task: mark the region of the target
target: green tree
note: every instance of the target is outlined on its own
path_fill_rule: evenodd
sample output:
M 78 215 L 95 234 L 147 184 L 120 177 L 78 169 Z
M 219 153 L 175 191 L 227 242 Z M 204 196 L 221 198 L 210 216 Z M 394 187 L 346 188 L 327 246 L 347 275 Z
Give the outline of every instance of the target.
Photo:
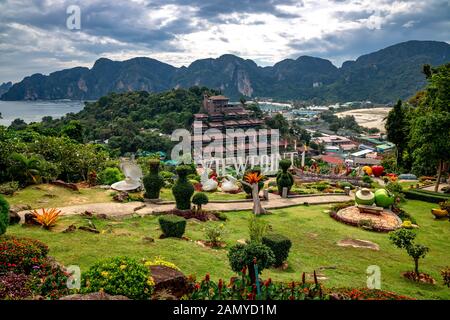
M 22 185 L 27 185 L 33 183 L 37 183 L 40 179 L 40 159 L 34 156 L 28 158 L 25 154 L 13 153 L 10 157 L 10 165 L 8 169 L 8 173 L 13 180 L 18 181 Z
M 80 121 L 76 120 L 71 120 L 69 123 L 62 128 L 61 133 L 64 136 L 66 136 L 78 142 L 83 142 L 83 127 Z
M 410 257 L 413 258 L 415 266 L 415 272 L 418 277 L 419 275 L 419 259 L 425 257 L 429 250 L 429 248 L 421 244 L 415 244 L 414 241 L 417 235 L 416 233 L 412 231 L 407 229 L 402 228 L 398 230 L 390 233 L 389 237 L 392 243 L 397 247 L 401 249 L 405 249 Z
M 414 151 L 412 152 L 413 162 L 413 167 L 419 167 L 428 161 L 434 163 L 437 173 L 435 191 L 438 191 L 444 164 L 450 161 L 450 63 L 436 68 L 429 69 L 424 67 L 424 72 L 427 76 L 429 82 L 426 88 L 425 93 L 418 108 L 414 111 L 414 116 L 411 122 L 410 139 L 410 149 Z
M 408 140 L 408 134 L 409 126 L 406 115 L 406 108 L 402 105 L 402 101 L 398 99 L 398 101 L 392 110 L 388 114 L 385 126 L 387 134 L 387 139 L 396 145 L 396 154 L 397 166 L 401 166 L 403 153 L 407 146 Z

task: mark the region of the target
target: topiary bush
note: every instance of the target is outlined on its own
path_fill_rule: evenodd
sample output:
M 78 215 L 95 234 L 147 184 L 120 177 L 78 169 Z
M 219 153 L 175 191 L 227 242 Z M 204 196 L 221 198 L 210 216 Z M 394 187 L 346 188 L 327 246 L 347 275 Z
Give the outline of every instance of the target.
M 125 177 L 121 171 L 117 168 L 108 167 L 99 173 L 98 178 L 101 184 L 108 185 L 114 184 L 115 183 L 124 179 Z
M 276 180 L 279 194 L 282 195 L 283 188 L 287 188 L 288 192 L 288 194 L 294 184 L 294 180 L 293 176 L 288 170 L 292 164 L 291 161 L 287 159 L 284 159 L 279 162 L 279 165 L 282 171 L 280 171 L 277 175 Z
M 159 170 L 160 162 L 158 159 L 151 159 L 149 162 L 150 172 L 143 178 L 143 182 L 145 190 L 145 197 L 149 199 L 158 199 L 160 195 L 160 191 L 164 184 L 164 178 L 159 174 Z
M 203 211 L 202 210 L 202 205 L 206 205 L 209 201 L 208 197 L 205 193 L 201 192 L 199 192 L 195 194 L 192 199 L 192 203 L 196 205 L 197 207 L 199 212 Z
M 134 259 L 126 257 L 114 257 L 116 258 L 107 259 L 96 263 L 86 272 L 82 274 L 81 286 L 81 292 L 86 293 L 102 291 L 111 295 L 122 295 L 132 299 L 144 300 L 150 298 L 155 284 L 149 268 L 142 263 Z
M 271 249 L 274 254 L 275 261 L 274 262 L 274 266 L 277 267 L 281 266 L 288 257 L 290 248 L 291 248 L 292 244 L 291 240 L 283 235 L 279 234 L 273 234 L 275 233 L 266 235 L 262 238 L 262 243 Z
M 176 169 L 178 176 L 177 180 L 172 188 L 172 192 L 175 198 L 176 204 L 176 208 L 180 210 L 187 210 L 191 209 L 191 198 L 195 191 L 193 185 L 188 181 L 187 176 L 191 170 L 191 167 L 186 165 L 179 165 Z
M 185 218 L 174 215 L 164 215 L 159 217 L 159 223 L 165 237 L 174 237 L 181 238 L 183 235 L 185 231 L 186 224 L 186 220 Z
M 8 203 L 4 198 L 4 197 L 0 195 L 0 235 L 4 234 L 9 224 L 9 208 L 10 208 Z
M 241 272 L 245 268 L 249 269 L 249 274 L 252 279 L 253 284 L 255 280 L 254 258 L 258 266 L 258 272 L 259 274 L 265 269 L 271 266 L 275 262 L 275 258 L 273 253 L 271 249 L 267 246 L 263 244 L 251 242 L 245 245 L 241 244 L 237 244 L 230 248 L 228 255 L 229 262 L 231 267 L 233 271 L 237 272 Z

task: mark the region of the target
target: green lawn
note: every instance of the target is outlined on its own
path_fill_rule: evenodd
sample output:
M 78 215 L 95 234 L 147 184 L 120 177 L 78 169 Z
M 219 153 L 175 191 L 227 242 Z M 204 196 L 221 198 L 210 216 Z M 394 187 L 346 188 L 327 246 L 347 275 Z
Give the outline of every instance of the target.
M 450 299 L 450 289 L 442 285 L 442 278 L 439 272 L 443 267 L 450 264 L 450 221 L 435 221 L 430 212 L 433 204 L 410 200 L 404 207 L 408 212 L 412 213 L 420 225 L 418 241 L 430 247 L 430 252 L 420 265 L 422 271 L 431 274 L 438 282 L 434 286 L 414 283 L 401 277 L 400 272 L 412 269 L 413 263 L 404 250 L 397 249 L 389 242 L 387 234 L 376 233 L 345 225 L 335 221 L 323 212 L 330 206 L 300 206 L 277 210 L 273 210 L 272 214 L 260 217 L 268 222 L 274 231 L 287 235 L 294 242 L 288 260 L 289 268 L 285 271 L 274 269 L 265 270 L 263 276 L 285 281 L 300 280 L 302 272 L 310 273 L 320 267 L 334 267 L 320 272 L 329 279 L 322 282 L 328 287 L 362 287 L 366 285 L 366 268 L 371 265 L 381 266 L 382 289 L 392 291 L 420 299 Z M 178 265 L 185 274 L 194 274 L 199 278 L 209 272 L 214 279 L 221 277 L 228 279 L 233 274 L 228 265 L 227 250 L 204 248 L 193 242 L 176 239 L 158 239 L 160 232 L 156 216 L 132 217 L 121 220 L 93 220 L 97 227 L 104 231 L 100 234 L 93 234 L 82 231 L 66 234 L 59 232 L 66 226 L 73 223 L 80 225 L 87 223 L 82 217 L 67 217 L 62 219 L 56 229 L 51 232 L 33 227 L 12 226 L 8 230 L 9 234 L 32 237 L 41 240 L 50 246 L 50 254 L 66 265 L 75 264 L 80 266 L 83 271 L 99 259 L 120 255 L 125 255 L 138 258 L 160 256 Z M 239 239 L 248 238 L 247 221 L 251 212 L 231 212 L 226 214 L 229 220 L 224 222 L 227 232 L 225 239 L 229 247 Z M 336 247 L 336 241 L 348 237 L 376 242 L 380 247 L 380 251 L 352 248 Z M 204 239 L 204 223 L 189 221 L 185 235 L 193 240 Z M 147 243 L 142 240 L 145 235 L 155 238 L 155 243 Z
M 18 191 L 12 196 L 4 196 L 11 205 L 30 205 L 33 209 L 45 207 L 57 207 L 73 205 L 106 202 L 112 202 L 112 191 L 98 188 L 81 188 L 79 192 L 74 191 L 64 188 L 49 184 L 41 184 L 39 185 L 33 185 Z

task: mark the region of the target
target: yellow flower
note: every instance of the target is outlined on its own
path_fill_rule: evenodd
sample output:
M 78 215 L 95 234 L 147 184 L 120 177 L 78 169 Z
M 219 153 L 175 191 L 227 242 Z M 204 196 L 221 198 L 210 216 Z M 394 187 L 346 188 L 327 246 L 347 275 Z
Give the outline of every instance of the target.
M 104 271 L 102 273 L 101 271 L 101 275 L 104 277 L 106 277 L 110 274 L 108 272 Z
M 127 265 L 123 264 L 121 266 L 120 264 L 120 269 L 123 270 L 127 267 L 125 266 Z
M 154 286 L 155 284 L 153 277 L 149 276 L 147 282 L 148 285 L 150 286 Z

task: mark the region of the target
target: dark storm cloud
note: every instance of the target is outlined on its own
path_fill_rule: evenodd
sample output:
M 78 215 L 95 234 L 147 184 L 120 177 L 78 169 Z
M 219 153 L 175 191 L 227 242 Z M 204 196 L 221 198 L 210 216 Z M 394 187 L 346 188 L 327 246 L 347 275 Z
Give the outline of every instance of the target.
M 0 0 L 0 81 L 17 80 L 35 72 L 44 73 L 78 65 L 92 66 L 93 62 L 101 56 L 110 55 L 121 57 L 127 53 L 143 55 L 165 54 L 181 52 L 196 59 L 205 57 L 191 52 L 179 42 L 179 38 L 201 31 L 208 34 L 202 39 L 220 40 L 228 51 L 216 54 L 231 53 L 242 55 L 239 48 L 233 47 L 233 34 L 221 34 L 224 25 L 230 25 L 240 33 L 240 27 L 251 27 L 274 30 L 285 39 L 296 39 L 296 26 L 308 17 L 309 11 L 283 9 L 279 6 L 307 7 L 312 3 L 295 0 L 145 0 L 138 1 L 84 0 L 51 1 L 47 0 Z M 389 15 L 389 10 L 375 12 L 362 5 L 360 11 L 357 4 L 363 1 L 330 0 L 323 3 L 324 7 L 335 10 L 332 16 L 340 21 L 358 24 L 375 14 L 381 16 L 384 21 L 379 29 L 369 29 L 362 25 L 349 30 L 339 28 L 312 39 L 291 41 L 289 46 L 295 50 L 294 58 L 306 54 L 330 59 L 338 64 L 344 60 L 377 50 L 395 43 L 412 39 L 449 41 L 449 5 L 447 0 L 429 0 L 424 11 L 414 9 Z M 67 10 L 68 5 L 79 5 L 81 9 L 81 31 L 69 31 L 66 27 Z M 253 14 L 264 14 L 288 23 L 289 28 L 281 25 L 268 26 L 264 15 L 258 17 Z M 271 53 L 264 52 L 265 47 L 253 47 L 256 61 L 261 56 L 269 58 Z M 277 46 L 270 37 L 264 34 L 261 39 L 267 38 L 267 46 Z M 387 4 L 388 0 L 373 0 L 373 2 Z M 352 3 L 352 8 L 347 10 L 345 2 Z M 246 57 L 252 58 L 252 52 L 247 50 Z

